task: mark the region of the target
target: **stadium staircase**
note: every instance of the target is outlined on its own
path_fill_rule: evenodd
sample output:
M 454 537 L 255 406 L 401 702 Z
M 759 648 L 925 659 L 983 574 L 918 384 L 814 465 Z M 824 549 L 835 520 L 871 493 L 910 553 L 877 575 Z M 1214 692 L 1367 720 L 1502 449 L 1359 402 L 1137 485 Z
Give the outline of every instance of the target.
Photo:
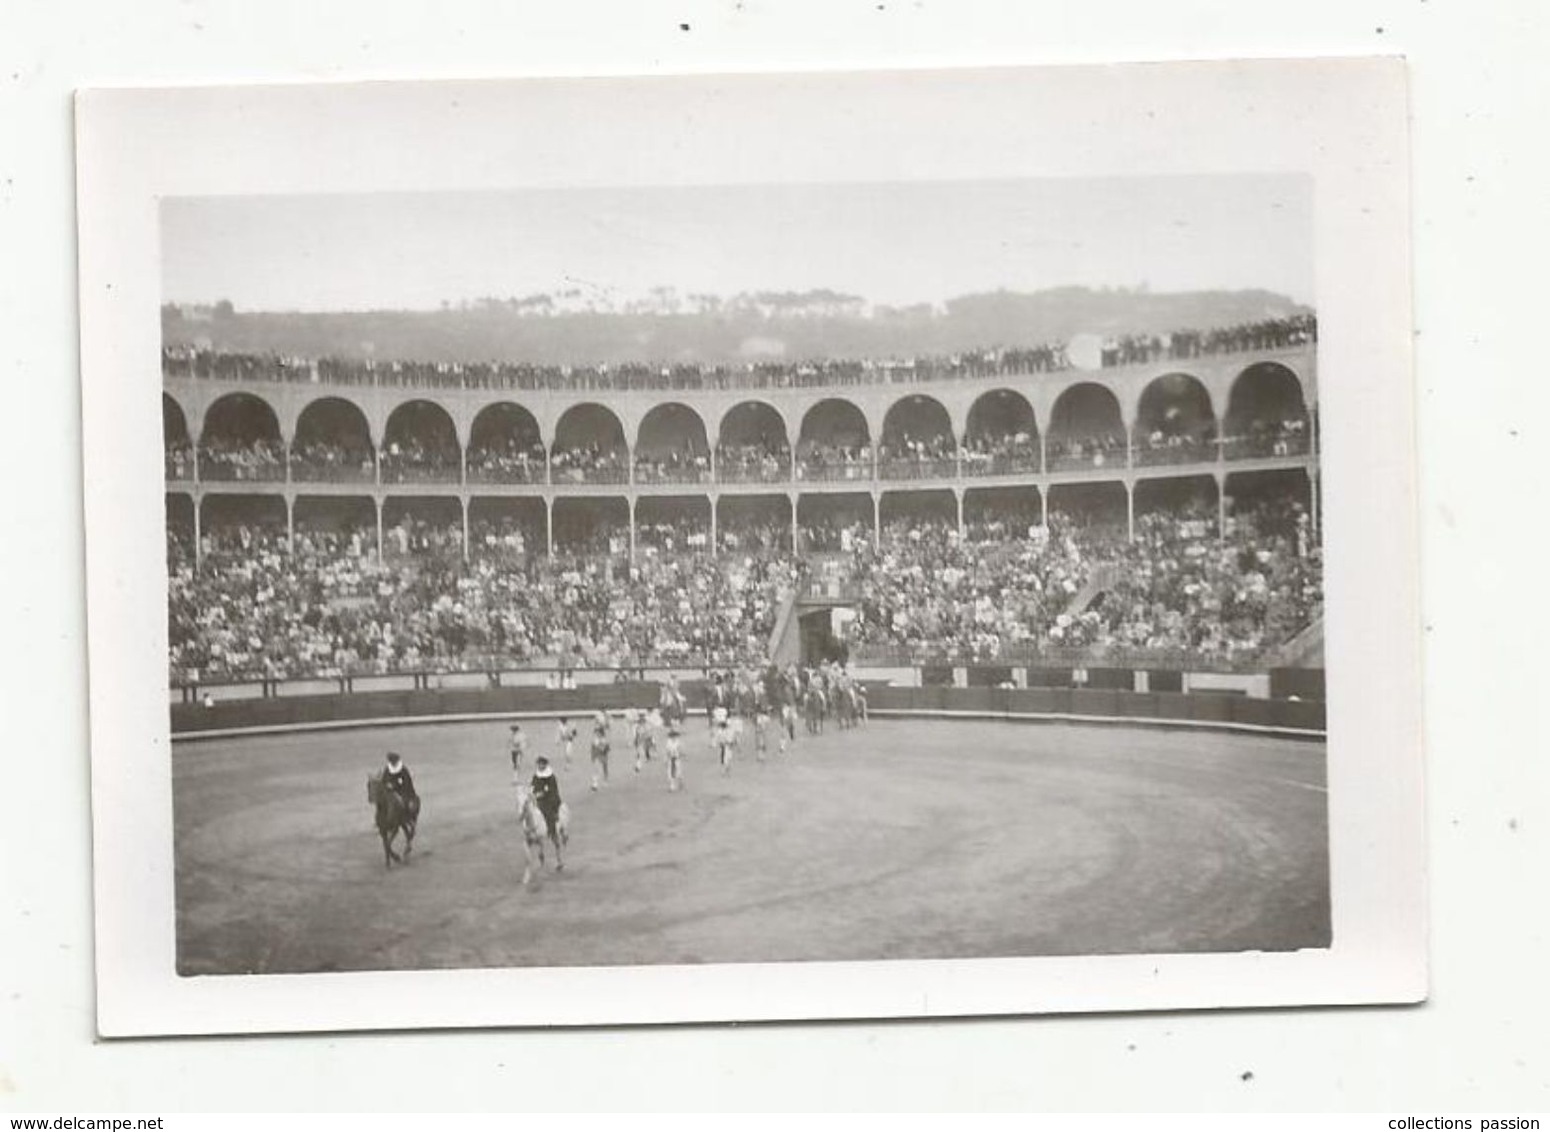
M 801 648 L 800 635 L 800 620 L 797 614 L 797 599 L 795 590 L 787 590 L 782 593 L 774 627 L 769 642 L 769 655 L 772 662 L 783 667 L 800 659 Z
M 1084 612 L 1100 594 L 1112 588 L 1117 583 L 1119 575 L 1118 567 L 1112 564 L 1106 564 L 1095 569 L 1086 582 L 1072 597 L 1063 612 L 1066 616 L 1075 617 Z
M 1278 650 L 1274 658 L 1275 666 L 1288 668 L 1323 667 L 1324 623 L 1321 605 L 1314 613 L 1312 622 Z

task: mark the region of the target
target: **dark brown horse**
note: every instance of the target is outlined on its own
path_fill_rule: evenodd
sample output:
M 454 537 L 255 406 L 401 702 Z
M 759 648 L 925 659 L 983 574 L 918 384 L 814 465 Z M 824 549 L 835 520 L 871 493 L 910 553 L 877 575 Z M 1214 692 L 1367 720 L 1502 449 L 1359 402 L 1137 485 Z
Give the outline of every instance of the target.
M 418 817 L 418 806 L 411 807 L 399 794 L 385 786 L 383 771 L 367 777 L 367 800 L 375 809 L 375 821 L 383 846 L 386 865 L 389 869 L 394 861 L 404 862 L 410 854 Z M 391 847 L 400 830 L 403 834 L 405 845 L 402 857 Z

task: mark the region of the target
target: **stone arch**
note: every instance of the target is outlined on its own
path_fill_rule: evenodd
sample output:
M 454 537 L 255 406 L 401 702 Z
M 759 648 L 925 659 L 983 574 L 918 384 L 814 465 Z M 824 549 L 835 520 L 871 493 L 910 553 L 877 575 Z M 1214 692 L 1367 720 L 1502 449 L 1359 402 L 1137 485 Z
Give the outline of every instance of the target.
M 374 482 L 376 474 L 376 449 L 366 414 L 358 404 L 344 398 L 326 397 L 309 402 L 297 416 L 290 449 L 291 474 L 293 480 L 304 482 Z
M 1024 395 L 1011 389 L 1001 388 L 985 392 L 975 399 L 968 412 L 962 451 L 962 465 L 965 476 L 1036 474 L 1042 470 L 1040 435 L 1034 407 Z
M 870 479 L 872 472 L 871 433 L 866 414 L 858 405 L 843 398 L 826 398 L 810 406 L 803 416 L 797 450 L 797 474 L 799 479 L 821 481 Z
M 455 483 L 461 481 L 461 450 L 452 414 L 437 401 L 417 399 L 400 403 L 390 412 L 383 429 L 381 463 L 381 474 L 383 483 L 431 482 L 436 483 Z
M 746 400 L 731 406 L 722 416 L 717 428 L 716 473 L 718 481 L 729 483 L 781 483 L 789 481 L 792 475 L 792 457 L 788 420 L 777 407 L 764 400 Z
M 470 424 L 467 463 L 467 475 L 469 483 L 544 483 L 547 478 L 547 453 L 538 419 L 529 409 L 513 402 L 503 401 L 488 404 L 481 408 Z
M 1126 462 L 1126 435 L 1119 399 L 1111 388 L 1095 382 L 1079 382 L 1065 388 L 1056 399 L 1051 409 L 1047 441 L 1047 467 L 1049 471 L 1088 469 L 1099 467 L 1123 467 Z
M 1141 466 L 1212 462 L 1216 459 L 1218 431 L 1211 395 L 1205 384 L 1193 374 L 1174 372 L 1159 376 L 1146 384 L 1137 401 L 1132 434 L 1132 451 L 1135 464 Z
M 222 396 L 211 403 L 204 414 L 199 441 L 198 461 L 200 478 L 207 481 L 283 481 L 285 477 L 286 451 L 276 411 L 265 398 L 246 392 L 234 392 Z
M 878 470 L 881 477 L 891 479 L 950 478 L 957 473 L 957 445 L 949 412 L 942 402 L 926 394 L 910 394 L 894 402 L 884 415 L 878 450 Z
M 1258 362 L 1241 371 L 1232 383 L 1222 425 L 1224 454 L 1228 459 L 1303 455 L 1311 450 L 1311 422 L 1301 380 L 1294 371 L 1279 362 Z
M 162 400 L 163 416 L 164 466 L 165 478 L 169 480 L 187 480 L 193 478 L 194 466 L 194 451 L 189 432 L 185 413 L 177 400 L 164 392 Z
M 629 480 L 629 450 L 624 427 L 618 415 L 606 406 L 593 402 L 585 402 L 567 407 L 557 420 L 550 452 L 551 475 L 554 483 L 623 483 Z
M 635 480 L 639 483 L 709 483 L 711 479 L 710 452 L 704 420 L 696 410 L 680 402 L 666 402 L 655 405 L 640 420 L 634 452 Z

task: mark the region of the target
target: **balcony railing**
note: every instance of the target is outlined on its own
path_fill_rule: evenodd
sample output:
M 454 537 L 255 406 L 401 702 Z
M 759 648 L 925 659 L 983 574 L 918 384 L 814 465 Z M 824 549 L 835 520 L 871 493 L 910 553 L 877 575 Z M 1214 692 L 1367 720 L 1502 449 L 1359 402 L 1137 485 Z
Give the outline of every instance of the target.
M 1179 444 L 1154 446 L 1138 444 L 1133 451 L 1135 465 L 1139 467 L 1210 463 L 1216 461 L 1218 448 L 1215 442 L 1192 442 Z
M 199 478 L 205 482 L 263 482 L 267 483 L 284 482 L 286 478 L 286 469 L 283 461 L 269 462 L 235 463 L 202 455 L 199 460 Z
M 547 482 L 547 465 L 543 463 L 529 463 L 510 462 L 497 464 L 479 465 L 470 464 L 467 471 L 467 479 L 470 484 L 501 485 L 518 485 L 543 484 Z
M 967 477 L 984 477 L 1041 474 L 1041 465 L 1039 453 L 1031 453 L 982 456 L 967 454 L 962 459 L 962 474 Z
M 716 481 L 726 484 L 762 483 L 785 484 L 792 481 L 792 466 L 788 455 L 776 465 L 735 465 L 719 464 L 716 471 Z
M 415 484 L 419 483 L 456 484 L 461 483 L 461 470 L 459 466 L 446 464 L 411 464 L 385 461 L 382 467 L 382 482 L 386 484 Z
M 555 468 L 552 473 L 551 481 L 554 485 L 561 486 L 572 484 L 595 484 L 614 485 L 625 484 L 630 481 L 629 471 L 626 467 L 610 466 L 587 468 L 577 467 Z
M 810 458 L 797 462 L 797 480 L 811 482 L 868 481 L 873 478 L 873 466 L 871 460 L 849 461 L 829 461 Z
M 293 459 L 291 463 L 291 478 L 293 482 L 308 483 L 328 483 L 367 484 L 376 482 L 376 468 L 370 461 L 354 464 L 318 463 Z
M 1223 445 L 1224 457 L 1228 460 L 1305 456 L 1310 450 L 1310 442 L 1306 433 L 1288 433 L 1271 437 L 1237 437 L 1224 440 Z
M 1126 467 L 1126 455 L 1123 449 L 1117 450 L 1075 453 L 1049 453 L 1048 458 L 1048 472 L 1101 470 L 1106 469 L 1122 469 Z
M 710 484 L 714 482 L 709 468 L 683 467 L 668 468 L 646 463 L 636 464 L 634 480 L 636 484 L 652 485 L 657 484 Z
M 954 478 L 958 473 L 958 463 L 953 457 L 924 459 L 884 459 L 879 461 L 878 478 L 885 480 L 909 480 Z
M 883 459 L 874 467 L 870 460 L 799 460 L 795 466 L 795 483 L 890 483 L 1034 476 L 1064 472 L 1122 471 L 1127 468 L 1125 451 L 1049 453 L 1047 470 L 1042 474 L 1037 453 L 985 457 L 967 454 L 960 459 Z M 467 485 L 623 485 L 633 482 L 628 467 L 555 468 L 550 477 L 544 464 L 468 467 Z M 716 470 L 636 465 L 633 481 L 636 485 L 679 485 L 709 487 L 739 484 L 791 485 L 793 481 L 789 465 L 723 466 Z M 197 460 L 199 480 L 209 483 L 283 483 L 288 479 L 284 461 L 218 459 L 202 453 Z M 1272 438 L 1229 438 L 1220 445 L 1221 458 L 1230 461 L 1304 457 L 1312 451 L 1306 434 L 1290 434 Z M 377 472 L 370 463 L 342 464 L 292 460 L 289 475 L 291 482 L 311 484 L 373 484 Z M 1134 467 L 1201 466 L 1218 463 L 1218 444 L 1213 443 L 1134 448 Z M 458 464 L 413 464 L 384 460 L 381 467 L 381 484 L 464 484 Z M 163 470 L 167 482 L 186 482 L 194 478 L 195 460 L 167 455 Z

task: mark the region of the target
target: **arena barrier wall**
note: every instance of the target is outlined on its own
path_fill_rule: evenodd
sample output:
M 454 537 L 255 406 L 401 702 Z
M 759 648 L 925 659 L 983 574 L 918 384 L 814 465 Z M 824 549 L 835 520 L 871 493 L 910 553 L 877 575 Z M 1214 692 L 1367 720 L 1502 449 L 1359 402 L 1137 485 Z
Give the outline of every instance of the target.
M 277 694 L 268 697 L 171 704 L 171 731 L 178 738 L 457 719 L 580 716 L 596 711 L 655 706 L 660 686 L 651 681 L 584 685 L 569 691 L 530 686 L 359 691 L 349 694 Z M 1223 693 L 1136 692 L 1110 688 L 893 686 L 869 685 L 869 710 L 874 714 L 1125 723 L 1140 726 L 1181 726 L 1263 731 L 1321 739 L 1325 730 L 1325 709 L 1322 701 L 1262 699 Z M 682 685 L 691 704 L 703 703 L 702 682 Z

